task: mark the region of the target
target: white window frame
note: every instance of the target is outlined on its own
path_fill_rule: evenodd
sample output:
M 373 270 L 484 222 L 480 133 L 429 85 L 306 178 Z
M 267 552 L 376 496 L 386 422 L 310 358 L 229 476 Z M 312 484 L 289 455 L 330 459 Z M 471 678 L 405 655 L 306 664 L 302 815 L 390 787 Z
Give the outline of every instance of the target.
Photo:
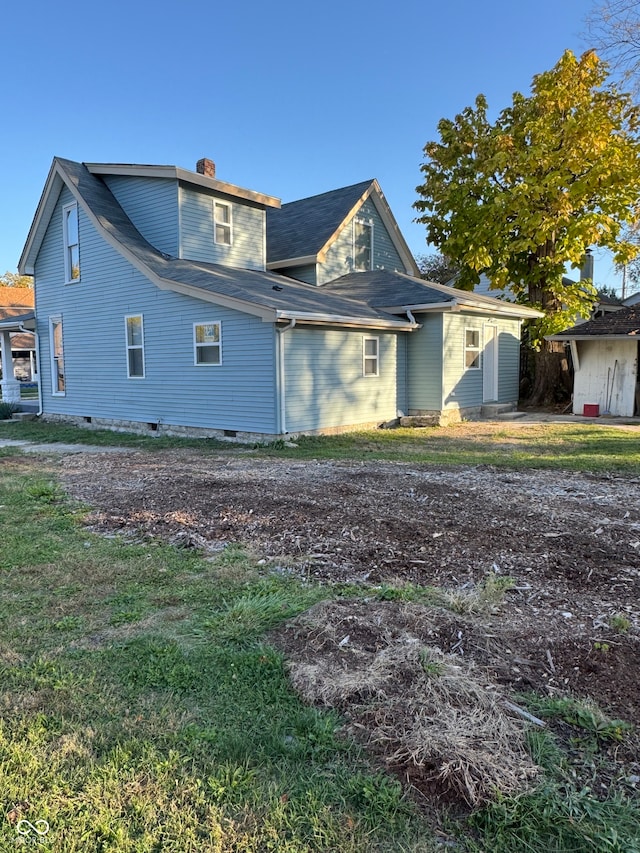
M 366 378 L 379 377 L 380 357 L 380 340 L 378 336 L 364 336 L 362 344 L 362 375 Z M 367 354 L 367 342 L 375 342 L 375 355 Z M 374 372 L 367 372 L 367 363 L 373 363 L 375 370 Z
M 72 202 L 63 207 L 63 232 L 64 254 L 64 264 L 65 284 L 77 283 L 80 279 L 80 261 L 79 238 L 79 223 L 78 206 L 76 202 Z M 69 214 L 73 211 L 75 215 L 77 228 L 77 242 L 69 243 L 68 222 Z M 74 247 L 77 252 L 78 260 L 77 264 L 78 272 L 77 278 L 73 276 L 73 270 L 74 266 L 72 258 L 72 254 Z
M 194 359 L 194 365 L 197 367 L 218 367 L 222 365 L 222 325 L 221 321 L 206 321 L 202 322 L 194 322 L 193 327 Z M 197 328 L 203 326 L 217 326 L 218 330 L 218 343 L 197 343 Z M 219 362 L 198 361 L 198 350 L 207 347 L 217 347 L 219 352 Z
M 474 326 L 469 326 L 464 328 L 463 369 L 476 371 L 482 369 L 482 330 Z M 477 346 L 468 344 L 467 339 L 467 333 L 471 332 L 476 333 L 478 342 Z M 476 364 L 467 365 L 467 353 L 476 353 L 474 360 Z
M 145 349 L 144 326 L 143 314 L 134 314 L 125 316 L 124 320 L 125 330 L 126 361 L 127 365 L 127 378 L 135 380 L 145 379 L 146 375 L 145 358 Z M 128 320 L 139 319 L 140 321 L 141 344 L 130 344 L 129 339 L 129 329 Z M 130 350 L 140 350 L 142 354 L 142 374 L 131 374 Z
M 366 219 L 362 217 L 355 217 L 353 221 L 352 234 L 352 245 L 353 267 L 354 272 L 368 271 L 373 269 L 374 246 L 374 224 L 372 219 Z M 356 265 L 356 225 L 361 225 L 366 227 L 369 229 L 370 241 L 370 252 L 369 267 L 365 268 L 362 268 Z
M 213 216 L 214 238 L 214 243 L 218 245 L 229 246 L 233 245 L 233 219 L 232 206 L 230 203 L 217 199 L 213 199 Z M 218 239 L 218 228 L 223 229 L 228 229 L 229 237 L 228 241 Z M 218 219 L 218 208 L 223 208 L 227 210 L 228 214 L 228 221 Z
M 50 355 L 51 378 L 52 384 L 52 396 L 66 396 L 66 377 L 64 363 L 64 332 L 62 315 L 54 315 L 49 317 Z M 55 325 L 60 327 L 61 350 L 60 355 L 56 354 L 55 341 Z M 59 389 L 58 385 L 60 376 L 59 365 L 59 358 L 62 362 L 62 379 L 63 389 Z

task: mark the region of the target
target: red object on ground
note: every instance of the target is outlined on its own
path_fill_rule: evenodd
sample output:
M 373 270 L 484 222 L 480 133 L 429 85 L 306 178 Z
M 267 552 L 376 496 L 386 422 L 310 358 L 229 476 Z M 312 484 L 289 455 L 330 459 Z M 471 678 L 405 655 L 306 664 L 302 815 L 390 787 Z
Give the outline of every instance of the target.
M 583 415 L 586 417 L 598 417 L 600 413 L 598 404 L 584 404 L 583 411 Z

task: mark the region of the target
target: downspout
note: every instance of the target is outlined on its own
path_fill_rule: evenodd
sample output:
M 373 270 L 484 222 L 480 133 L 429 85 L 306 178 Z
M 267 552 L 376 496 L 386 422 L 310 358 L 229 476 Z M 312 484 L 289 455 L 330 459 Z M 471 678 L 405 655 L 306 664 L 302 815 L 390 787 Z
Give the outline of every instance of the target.
M 405 405 L 406 411 L 403 413 L 409 418 L 410 408 L 409 370 L 410 369 L 409 360 L 409 343 L 407 339 L 405 346 L 404 362 L 405 361 L 404 367 L 405 375 L 404 379 L 405 391 Z M 414 315 L 410 309 L 406 309 L 406 313 L 407 317 L 414 327 L 418 328 L 420 326 L 415 319 Z
M 278 334 L 278 386 L 280 390 L 279 425 L 279 434 L 283 435 L 287 433 L 286 426 L 286 420 L 285 367 L 284 334 L 296 326 L 296 319 L 294 318 L 285 327 L 281 328 L 275 327 Z

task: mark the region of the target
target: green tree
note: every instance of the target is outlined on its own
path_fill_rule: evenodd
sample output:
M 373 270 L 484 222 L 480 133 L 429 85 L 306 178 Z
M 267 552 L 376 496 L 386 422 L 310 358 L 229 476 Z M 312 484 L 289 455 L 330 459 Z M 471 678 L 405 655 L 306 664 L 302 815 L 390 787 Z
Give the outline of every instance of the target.
M 481 95 L 453 120 L 443 119 L 437 124 L 441 140 L 425 145 L 424 182 L 418 187 L 417 220 L 427 226 L 427 240 L 460 267 L 457 286 L 471 290 L 484 272 L 495 288 L 510 287 L 518 301 L 537 307 L 546 314 L 529 329 L 529 339 L 536 352 L 532 404 L 543 404 L 562 396 L 563 346 L 546 341 L 544 336 L 570 326 L 578 315 L 588 316 L 596 291 L 589 281 L 570 282 L 564 275 L 566 266 L 580 267 L 587 246 L 609 247 L 617 263 L 626 263 L 638 253 L 638 247 L 624 238 L 624 225 L 635 220 L 640 196 L 640 143 L 638 135 L 640 112 L 628 94 L 622 93 L 608 80 L 607 69 L 592 50 L 578 59 L 568 50 L 552 70 L 534 76 L 529 97 L 515 92 L 511 105 L 501 112 L 494 123 L 489 123 L 486 99 Z
M 32 276 L 22 275 L 8 271 L 1 275 L 0 276 L 0 286 L 11 287 L 33 288 L 33 280 Z

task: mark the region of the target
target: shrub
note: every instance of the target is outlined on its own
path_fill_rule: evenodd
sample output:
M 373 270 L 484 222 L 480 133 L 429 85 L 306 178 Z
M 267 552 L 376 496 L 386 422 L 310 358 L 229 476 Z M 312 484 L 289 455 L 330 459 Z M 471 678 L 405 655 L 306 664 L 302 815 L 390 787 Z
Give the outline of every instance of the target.
M 19 410 L 18 404 L 10 402 L 0 402 L 0 420 L 6 420 L 11 419 L 12 415 Z

